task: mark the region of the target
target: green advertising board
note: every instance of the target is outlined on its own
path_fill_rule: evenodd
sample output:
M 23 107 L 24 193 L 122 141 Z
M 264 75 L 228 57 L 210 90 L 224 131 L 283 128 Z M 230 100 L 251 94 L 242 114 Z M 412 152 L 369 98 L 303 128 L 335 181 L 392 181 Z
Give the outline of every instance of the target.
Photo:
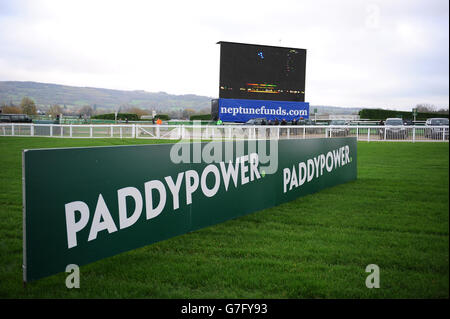
M 283 203 L 304 195 L 313 193 L 325 188 L 356 179 L 357 147 L 355 138 L 324 139 L 186 143 L 80 148 L 24 150 L 23 155 L 23 280 L 27 282 L 61 272 L 70 264 L 82 265 L 123 252 L 140 247 Z

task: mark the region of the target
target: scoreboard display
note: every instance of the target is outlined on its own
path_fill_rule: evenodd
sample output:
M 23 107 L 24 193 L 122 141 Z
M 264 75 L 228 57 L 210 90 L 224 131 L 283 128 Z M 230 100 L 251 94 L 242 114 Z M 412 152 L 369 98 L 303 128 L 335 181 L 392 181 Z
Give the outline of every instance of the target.
M 244 99 L 304 102 L 305 96 L 305 83 L 306 49 L 301 49 L 229 42 L 217 42 L 221 45 L 220 52 L 220 81 L 219 98 L 232 99 Z

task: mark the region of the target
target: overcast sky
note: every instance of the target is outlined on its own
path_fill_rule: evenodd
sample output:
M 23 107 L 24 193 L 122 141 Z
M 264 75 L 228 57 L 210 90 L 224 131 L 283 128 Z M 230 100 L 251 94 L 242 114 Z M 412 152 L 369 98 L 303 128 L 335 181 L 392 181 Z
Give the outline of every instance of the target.
M 219 84 L 219 41 L 226 41 L 303 48 L 307 49 L 306 85 L 305 99 L 313 105 L 395 108 L 409 110 L 419 102 L 449 108 L 449 0 L 398 0 L 376 1 L 348 0 L 276 1 L 213 1 L 165 1 L 30 0 L 0 0 L 0 80 L 32 81 L 71 85 L 130 90 L 163 91 L 173 94 L 196 94 L 217 97 Z

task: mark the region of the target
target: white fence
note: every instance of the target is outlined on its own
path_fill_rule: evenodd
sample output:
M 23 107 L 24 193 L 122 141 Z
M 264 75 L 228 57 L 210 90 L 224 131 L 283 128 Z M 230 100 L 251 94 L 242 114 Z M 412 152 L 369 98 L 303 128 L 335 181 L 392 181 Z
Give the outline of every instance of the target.
M 72 138 L 139 138 L 162 139 L 210 139 L 214 140 L 221 139 L 258 139 L 325 138 L 348 136 L 353 136 L 362 141 L 449 141 L 449 126 L 319 126 L 263 126 L 229 125 L 214 126 L 200 125 L 149 125 L 135 124 L 119 125 L 109 124 L 89 125 L 25 124 L 0 123 L 0 136 L 30 136 Z
M 56 124 L 44 124 L 0 123 L 0 136 L 21 136 L 50 137 L 73 138 L 134 138 L 136 130 L 134 125 L 80 125 L 64 124 L 60 125 Z

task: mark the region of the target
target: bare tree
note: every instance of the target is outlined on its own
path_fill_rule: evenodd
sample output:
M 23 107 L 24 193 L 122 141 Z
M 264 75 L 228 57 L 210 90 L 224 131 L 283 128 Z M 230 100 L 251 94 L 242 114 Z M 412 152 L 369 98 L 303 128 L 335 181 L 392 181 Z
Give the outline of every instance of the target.
M 431 113 L 436 112 L 436 107 L 434 105 L 430 104 L 417 104 L 416 106 L 417 112 L 422 113 Z
M 62 109 L 59 105 L 55 104 L 55 105 L 50 106 L 49 111 L 48 109 L 47 114 L 52 115 L 50 116 L 54 117 L 54 118 L 63 113 Z
M 24 97 L 21 101 L 20 107 L 21 107 L 23 113 L 29 115 L 35 115 L 37 112 L 36 106 L 34 100 L 30 99 L 32 98 Z
M 138 115 L 139 118 L 144 115 L 149 115 L 150 113 L 150 111 L 149 110 L 145 110 L 137 107 L 130 107 L 125 110 L 126 113 L 130 113 Z
M 196 113 L 195 110 L 187 108 L 182 111 L 182 117 L 185 119 L 189 119 L 191 115 L 195 114 Z
M 6 114 L 20 114 L 22 113 L 22 109 L 18 106 L 12 105 L 7 105 L 4 103 L 1 107 L 1 113 Z
M 78 113 L 83 116 L 87 116 L 89 117 L 93 115 L 94 114 L 94 110 L 93 109 L 90 105 L 86 105 L 84 106 L 80 109 Z

